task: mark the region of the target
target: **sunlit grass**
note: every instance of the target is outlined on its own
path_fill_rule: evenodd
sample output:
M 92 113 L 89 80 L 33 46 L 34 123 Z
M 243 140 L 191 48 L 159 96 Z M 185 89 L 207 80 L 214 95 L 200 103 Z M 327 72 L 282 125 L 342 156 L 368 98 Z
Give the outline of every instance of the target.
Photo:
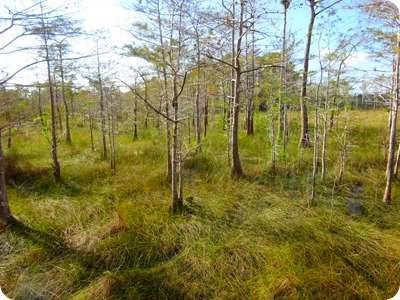
M 382 143 L 387 121 L 384 111 L 350 111 L 346 167 L 342 182 L 333 189 L 338 170 L 338 148 L 344 125 L 344 117 L 329 135 L 327 162 L 328 167 L 325 180 L 318 179 L 316 206 L 308 207 L 306 201 L 309 194 L 309 178 L 312 167 L 312 149 L 298 150 L 296 130 L 292 131 L 286 154 L 282 154 L 278 144 L 277 168 L 273 174 L 270 168 L 270 139 L 264 114 L 257 114 L 255 135 L 249 137 L 240 131 L 240 152 L 246 177 L 232 181 L 229 170 L 226 135 L 215 121 L 198 154 L 190 153 L 183 165 L 185 209 L 180 216 L 170 212 L 170 187 L 166 178 L 165 151 L 165 137 L 156 130 L 139 131 L 139 139 L 133 142 L 131 132 L 121 132 L 116 137 L 117 171 L 111 173 L 108 161 L 100 161 L 98 133 L 94 151 L 91 150 L 88 129 L 78 128 L 73 130 L 73 145 L 59 144 L 59 154 L 62 170 L 62 182 L 56 183 L 52 177 L 48 140 L 33 128 L 18 131 L 15 135 L 12 148 L 6 150 L 10 204 L 13 212 L 23 225 L 7 227 L 0 223 L 0 286 L 11 298 L 78 299 L 386 299 L 395 295 L 400 281 L 399 263 L 400 259 L 399 182 L 395 181 L 393 204 L 388 206 L 381 203 L 384 182 L 385 156 Z M 362 204 L 363 210 L 359 212 L 349 210 L 349 200 Z

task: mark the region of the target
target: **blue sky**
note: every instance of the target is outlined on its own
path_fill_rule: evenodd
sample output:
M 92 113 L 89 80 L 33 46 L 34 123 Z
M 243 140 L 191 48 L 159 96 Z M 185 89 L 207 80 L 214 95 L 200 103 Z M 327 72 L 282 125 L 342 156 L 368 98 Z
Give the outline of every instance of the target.
M 124 10 L 121 4 L 121 0 L 80 0 L 78 17 L 85 20 L 85 28 L 89 31 L 93 31 L 97 29 L 106 28 L 108 32 L 107 36 L 108 44 L 112 45 L 121 46 L 132 41 L 131 37 L 123 30 L 129 23 L 135 20 L 135 16 L 133 12 Z M 301 69 L 301 60 L 303 56 L 305 39 L 309 17 L 309 9 L 306 5 L 300 6 L 293 4 L 289 10 L 288 23 L 289 30 L 296 33 L 296 37 L 300 42 L 296 52 L 296 56 L 299 60 L 298 68 Z M 335 23 L 336 33 L 344 33 L 348 32 L 350 28 L 355 26 L 361 17 L 353 11 L 342 8 L 343 3 L 346 4 L 349 0 L 343 0 L 345 1 L 335 6 L 337 13 L 341 20 Z M 360 47 L 355 51 L 353 56 L 349 58 L 348 63 L 349 67 L 354 67 L 367 70 L 382 69 L 381 64 L 371 63 L 365 51 Z M 316 21 L 313 38 L 312 55 L 318 55 L 318 37 L 319 33 L 318 24 L 322 21 L 325 25 L 325 31 L 327 26 L 326 15 L 319 15 Z M 270 2 L 268 10 L 280 10 L 283 8 L 278 0 Z M 23 3 L 23 0 L 5 0 L 4 3 Z M 276 22 L 276 27 L 272 30 L 276 30 L 279 36 L 281 30 L 279 22 Z M 86 44 L 82 40 L 79 47 L 93 47 L 93 45 Z M 314 69 L 318 68 L 318 63 L 314 60 L 310 67 Z M 370 72 L 361 76 L 371 76 L 374 75 Z M 274 18 L 279 20 L 282 16 L 277 14 Z M 9 59 L 9 64 L 15 64 L 17 63 Z M 322 49 L 326 54 L 328 50 Z M 16 60 L 21 61 L 21 57 Z M 333 43 L 330 47 L 334 48 Z

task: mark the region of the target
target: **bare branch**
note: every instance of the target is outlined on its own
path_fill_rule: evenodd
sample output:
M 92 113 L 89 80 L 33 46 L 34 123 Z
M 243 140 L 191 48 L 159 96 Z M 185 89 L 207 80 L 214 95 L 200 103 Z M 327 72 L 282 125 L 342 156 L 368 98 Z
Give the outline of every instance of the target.
M 129 90 L 137 96 L 147 104 L 153 111 L 161 116 L 167 120 L 173 123 L 177 123 L 178 121 L 179 120 L 174 120 L 156 108 L 144 97 L 140 94 L 126 82 L 119 78 L 118 79 L 119 81 L 129 88 Z M 139 75 L 144 81 L 146 85 L 146 80 L 143 75 L 139 73 Z
M 214 60 L 221 63 L 226 65 L 232 68 L 234 68 L 236 67 L 232 64 L 228 62 L 221 59 L 215 57 L 209 53 L 205 53 L 205 55 L 206 57 Z
M 7 76 L 7 78 L 0 81 L 0 85 L 4 85 L 6 83 L 11 79 L 17 75 L 17 74 L 26 69 L 33 66 L 38 64 L 41 63 L 46 62 L 46 60 L 39 60 L 41 61 L 36 61 L 22 67 L 13 73 L 11 76 Z
M 315 17 L 316 16 L 320 14 L 328 9 L 332 7 L 338 3 L 339 3 L 343 0 L 338 0 L 334 2 L 327 6 L 323 8 L 319 11 L 315 13 Z

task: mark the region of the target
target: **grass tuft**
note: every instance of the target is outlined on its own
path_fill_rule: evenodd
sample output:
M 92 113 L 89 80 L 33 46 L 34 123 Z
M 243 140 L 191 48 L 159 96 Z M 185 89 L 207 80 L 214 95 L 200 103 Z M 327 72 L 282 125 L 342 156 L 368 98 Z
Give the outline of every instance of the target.
M 386 115 L 378 111 L 354 111 L 348 134 L 348 155 L 342 181 L 337 182 L 339 143 L 343 127 L 342 123 L 329 134 L 326 178 L 317 180 L 316 206 L 308 207 L 305 201 L 309 195 L 312 149 L 298 150 L 296 136 L 291 136 L 286 153 L 278 154 L 274 173 L 271 169 L 269 137 L 265 129 L 265 114 L 257 114 L 255 136 L 247 136 L 241 131 L 240 148 L 245 178 L 232 180 L 227 163 L 226 136 L 213 124 L 202 145 L 202 153 L 189 155 L 183 165 L 185 209 L 180 215 L 170 213 L 170 185 L 166 177 L 164 138 L 155 130 L 144 131 L 134 143 L 130 133 L 122 131 L 116 136 L 117 172 L 110 172 L 108 161 L 100 161 L 98 150 L 91 152 L 87 129 L 81 127 L 73 130 L 73 145 L 59 144 L 63 181 L 57 184 L 52 177 L 47 140 L 30 130 L 15 133 L 13 146 L 6 152 L 10 208 L 19 221 L 12 225 L 0 223 L 0 285 L 8 297 L 15 299 L 187 299 L 389 299 L 397 292 L 400 279 L 400 226 L 398 214 L 399 181 L 394 182 L 392 206 L 381 203 L 384 180 L 385 159 L 380 138 L 386 126 Z M 362 122 L 367 114 L 371 122 Z

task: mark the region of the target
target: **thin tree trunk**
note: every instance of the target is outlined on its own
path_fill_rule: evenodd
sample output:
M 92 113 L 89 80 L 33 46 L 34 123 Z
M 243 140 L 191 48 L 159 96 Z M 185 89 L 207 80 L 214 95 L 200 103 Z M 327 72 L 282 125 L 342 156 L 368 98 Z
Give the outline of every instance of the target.
M 332 103 L 332 109 L 330 119 L 329 127 L 329 131 L 333 130 L 335 116 L 335 112 L 339 113 L 338 112 L 338 97 L 339 91 L 340 77 L 342 70 L 342 69 L 345 65 L 345 60 L 350 56 L 351 52 L 349 52 L 344 59 L 341 60 L 337 73 L 335 86 L 335 90 Z
M 171 182 L 172 202 L 172 206 L 173 212 L 180 212 L 183 206 L 183 202 L 179 195 L 179 184 L 180 186 L 179 180 L 180 176 L 179 175 L 179 141 L 178 136 L 179 138 L 178 127 L 178 102 L 177 93 L 175 90 L 174 95 L 173 104 L 172 102 L 174 120 L 173 124 L 172 147 L 172 163 Z M 176 90 L 176 83 L 174 83 L 174 87 Z
M 316 15 L 315 10 L 315 0 L 309 0 L 310 6 L 310 19 L 307 34 L 305 52 L 304 57 L 302 79 L 302 84 L 300 98 L 301 120 L 301 128 L 300 141 L 299 146 L 303 148 L 311 147 L 309 136 L 308 115 L 306 102 L 307 100 L 307 85 L 308 81 L 309 61 L 310 52 L 313 29 L 315 19 Z
M 168 83 L 168 77 L 166 64 L 167 60 L 164 42 L 164 36 L 162 28 L 162 22 L 161 15 L 162 17 L 161 9 L 161 5 L 162 1 L 158 1 L 157 13 L 158 31 L 159 29 L 158 36 L 160 44 L 162 59 L 162 64 L 161 64 L 163 79 L 163 94 L 165 101 L 164 100 L 165 106 L 165 113 L 168 118 L 170 114 L 169 111 L 169 106 Z M 166 124 L 166 137 L 167 159 L 167 179 L 171 181 L 172 171 L 172 161 L 171 154 L 172 156 L 171 145 L 171 132 L 170 123 L 167 119 Z
M 172 171 L 173 165 L 173 154 L 171 148 L 171 125 L 169 121 L 167 119 L 166 122 L 166 137 L 167 157 L 167 179 L 171 181 L 172 177 L 173 169 Z M 169 107 L 169 103 L 167 99 L 166 100 L 165 104 L 166 106 L 165 113 L 168 118 L 170 116 Z
M 94 138 L 93 134 L 94 124 L 94 117 L 91 115 L 89 115 L 89 125 L 90 133 L 91 147 L 92 153 L 94 150 Z
M 100 112 L 101 132 L 102 136 L 101 145 L 102 143 L 101 154 L 101 158 L 102 160 L 106 160 L 108 156 L 107 153 L 106 129 L 106 112 L 104 94 L 103 81 L 101 73 L 100 63 L 100 59 L 98 45 L 98 41 L 97 44 L 97 72 L 99 88 L 100 98 L 99 100 Z
M 387 162 L 386 177 L 386 185 L 384 194 L 382 202 L 389 204 L 391 202 L 392 186 L 392 182 L 394 171 L 394 156 L 396 143 L 397 115 L 398 111 L 399 91 L 399 81 L 400 47 L 400 28 L 399 26 L 397 37 L 397 44 L 394 62 L 393 82 L 393 86 L 392 90 L 393 96 L 391 106 L 390 115 L 391 117 L 389 139 L 389 145 Z
M 326 159 L 327 143 L 328 127 L 327 129 L 328 117 L 328 111 L 329 105 L 328 101 L 330 94 L 329 92 L 330 88 L 329 80 L 330 78 L 330 72 L 328 67 L 328 77 L 327 75 L 328 80 L 326 93 L 324 102 L 323 123 L 323 135 L 322 140 L 321 161 L 321 179 L 324 180 L 326 171 Z
M 284 7 L 284 13 L 283 24 L 282 37 L 281 64 L 282 66 L 280 74 L 281 91 L 279 99 L 280 99 L 279 108 L 280 112 L 279 113 L 280 118 L 279 119 L 279 136 L 282 140 L 283 149 L 284 153 L 286 150 L 288 135 L 288 128 L 287 107 L 286 103 L 287 93 L 287 69 L 286 46 L 286 42 L 287 20 L 287 15 L 290 2 L 289 0 L 281 1 Z
M 397 177 L 398 175 L 399 164 L 400 156 L 400 144 L 399 144 L 396 157 L 396 161 L 394 169 L 394 177 Z
M 277 166 L 276 161 L 276 133 L 275 125 L 274 112 L 271 112 L 271 153 L 271 173 L 274 174 L 276 173 Z
M 318 164 L 319 142 L 319 133 L 318 135 L 319 127 L 319 112 L 318 108 L 319 104 L 318 97 L 319 99 L 319 90 L 321 83 L 320 83 L 317 90 L 316 101 L 315 115 L 314 136 L 313 162 L 312 183 L 312 187 L 310 200 L 308 204 L 310 205 L 314 203 L 316 192 L 316 180 L 318 169 Z M 322 78 L 322 73 L 321 76 Z
M 49 51 L 48 38 L 46 30 L 46 26 L 44 22 L 44 17 L 43 15 L 41 20 L 42 24 L 42 28 L 44 32 L 42 36 L 44 43 L 45 57 L 47 68 L 47 74 L 49 85 L 50 102 L 51 114 L 51 147 L 52 165 L 53 175 L 56 181 L 61 181 L 61 174 L 60 165 L 58 159 L 57 146 L 58 140 L 57 142 L 56 121 L 56 107 L 54 90 L 52 77 L 51 75 L 51 71 L 50 58 Z
M 6 186 L 5 175 L 4 157 L 2 143 L 1 137 L 2 139 L 2 129 L 0 129 L 0 219 L 4 220 L 5 221 L 9 221 L 13 219 L 9 206 Z
M 107 116 L 108 114 L 108 133 L 109 137 L 110 157 L 110 169 L 115 172 L 116 168 L 115 149 L 115 138 L 114 140 L 115 134 L 115 126 L 114 113 L 115 115 L 114 108 L 114 103 L 111 95 L 108 95 Z
M 43 124 L 43 103 L 41 90 L 41 86 L 39 83 L 38 88 L 38 105 L 39 115 L 41 123 L 42 126 Z
M 253 71 L 247 73 L 246 80 L 246 99 L 247 103 L 246 108 L 246 115 L 245 119 L 246 123 L 246 133 L 248 136 L 254 134 L 254 106 L 253 102 L 255 81 L 254 71 Z M 251 57 L 249 63 L 248 55 L 249 57 L 248 50 L 248 43 L 247 39 L 249 34 L 246 34 L 246 67 L 248 68 L 249 64 L 251 70 L 254 70 L 255 66 L 255 45 L 254 24 L 254 20 L 251 20 L 252 26 L 251 32 L 252 33 L 251 42 Z
M 136 92 L 134 93 L 133 114 L 133 139 L 134 141 L 138 139 L 138 128 L 137 124 L 138 120 L 138 101 Z M 135 79 L 135 89 L 136 91 L 137 84 Z
M 232 157 L 231 166 L 231 177 L 239 177 L 243 176 L 243 171 L 241 165 L 239 154 L 238 137 L 238 128 L 240 108 L 240 89 L 241 77 L 242 73 L 240 61 L 241 44 L 243 35 L 243 22 L 246 0 L 241 0 L 240 5 L 240 14 L 238 28 L 238 39 L 236 45 L 236 50 L 233 54 L 234 60 L 234 66 L 233 71 L 234 71 L 233 90 L 232 116 L 231 125 L 231 153 Z M 234 26 L 233 31 L 234 33 Z
M 204 130 L 204 137 L 208 136 L 207 135 L 208 121 L 208 112 L 209 114 L 208 109 L 209 109 L 208 106 L 208 99 L 207 94 L 205 94 L 204 105 L 204 114 L 203 118 Z
M 76 111 L 75 104 L 75 100 L 73 88 L 73 83 L 71 80 L 69 84 L 71 91 L 71 112 L 72 116 L 75 116 Z
M 201 77 L 201 73 L 200 75 L 201 69 L 200 65 L 201 61 L 200 60 L 201 58 L 200 53 L 201 55 L 200 48 L 200 39 L 199 34 L 197 31 L 197 26 L 196 29 L 196 36 L 197 42 L 196 40 L 197 54 L 197 74 L 196 89 L 195 110 L 195 122 L 196 140 L 197 152 L 201 151 L 201 115 L 200 103 L 201 83 L 200 81 Z
M 55 72 L 53 72 L 53 81 L 52 79 L 53 84 L 54 100 L 54 104 L 57 111 L 56 121 L 58 122 L 58 127 L 60 131 L 60 134 L 62 134 L 63 129 L 62 114 L 61 114 L 59 98 L 58 89 L 57 85 L 56 76 Z
M 181 211 L 183 208 L 183 178 L 182 165 L 183 161 L 182 154 L 179 150 L 178 159 L 178 175 L 179 189 L 178 200 L 178 204 L 177 211 Z
M 69 106 L 66 98 L 65 91 L 65 82 L 64 78 L 63 61 L 61 46 L 60 47 L 59 52 L 60 62 L 60 66 L 61 86 L 61 90 L 62 100 L 64 105 L 65 111 L 65 119 L 66 137 L 66 141 L 68 144 L 72 144 L 70 129 L 69 120 Z
M 285 103 L 285 99 L 287 95 L 286 76 L 287 71 L 286 64 L 287 66 L 286 57 L 286 35 L 287 19 L 288 1 L 283 1 L 284 8 L 284 12 L 283 27 L 282 36 L 281 63 L 282 67 L 280 73 L 280 81 L 281 91 L 279 95 L 278 114 L 278 137 L 283 140 L 283 147 L 285 151 L 285 147 L 286 148 L 284 136 L 285 118 L 285 113 L 284 111 L 286 106 Z

